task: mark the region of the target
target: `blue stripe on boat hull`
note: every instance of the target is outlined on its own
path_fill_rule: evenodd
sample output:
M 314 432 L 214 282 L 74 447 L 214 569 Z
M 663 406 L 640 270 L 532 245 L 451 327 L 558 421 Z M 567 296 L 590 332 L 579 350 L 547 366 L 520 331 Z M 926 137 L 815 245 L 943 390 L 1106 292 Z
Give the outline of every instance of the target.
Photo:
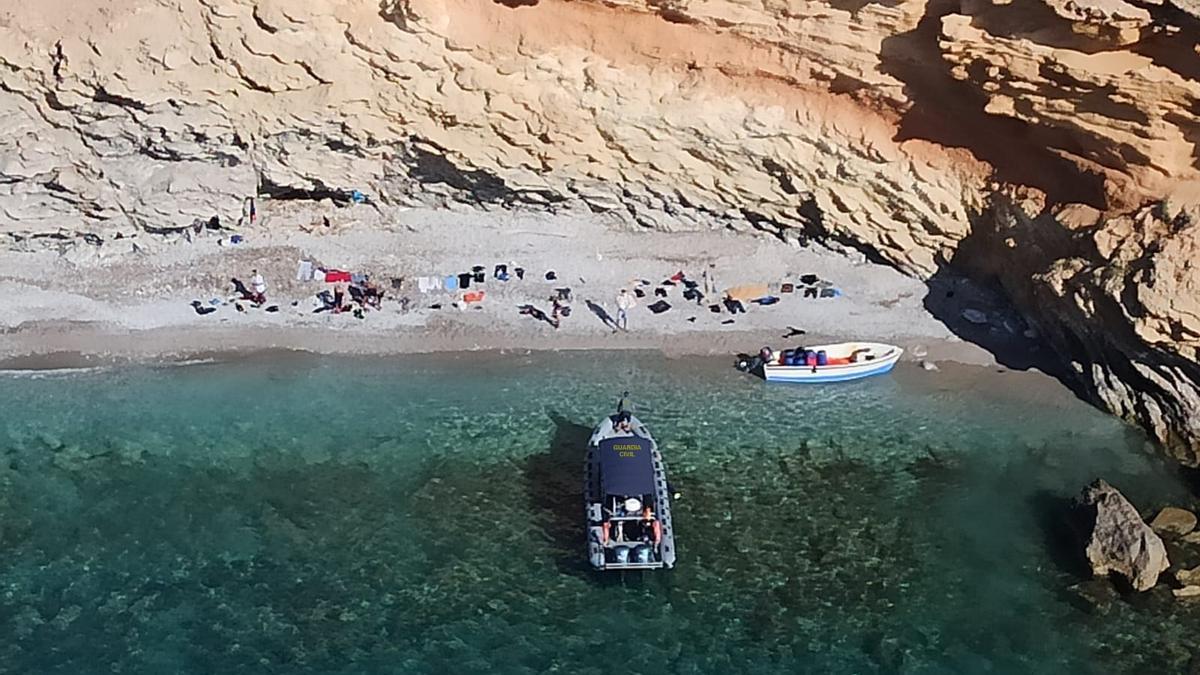
M 791 375 L 790 373 L 777 371 L 771 374 L 767 381 L 776 382 L 801 383 L 820 383 L 848 381 L 886 373 L 893 369 L 896 362 L 892 361 L 879 368 L 861 371 L 855 373 L 822 375 L 818 373 L 814 376 L 809 369 L 805 369 L 802 374 Z

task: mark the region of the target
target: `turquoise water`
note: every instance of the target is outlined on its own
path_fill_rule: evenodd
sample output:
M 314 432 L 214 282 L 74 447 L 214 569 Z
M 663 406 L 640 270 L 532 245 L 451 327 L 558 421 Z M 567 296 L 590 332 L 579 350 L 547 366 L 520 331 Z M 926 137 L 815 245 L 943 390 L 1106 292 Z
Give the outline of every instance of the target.
M 1144 511 L 1189 497 L 1178 475 L 1146 449 L 1143 437 L 1065 394 L 1017 374 L 925 372 L 903 366 L 890 376 L 850 384 L 807 387 L 765 385 L 712 360 L 664 361 L 650 355 L 585 353 L 516 357 L 474 356 L 380 360 L 279 358 L 210 365 L 0 378 L 0 670 L 6 672 L 627 673 L 952 673 L 1175 672 L 1188 666 L 1199 612 L 1154 595 L 1082 601 L 1078 563 L 1059 543 L 1061 502 L 1098 475 L 1117 485 Z M 590 427 L 628 386 L 665 452 L 675 489 L 679 568 L 664 574 L 597 577 L 584 567 L 580 514 L 581 448 Z

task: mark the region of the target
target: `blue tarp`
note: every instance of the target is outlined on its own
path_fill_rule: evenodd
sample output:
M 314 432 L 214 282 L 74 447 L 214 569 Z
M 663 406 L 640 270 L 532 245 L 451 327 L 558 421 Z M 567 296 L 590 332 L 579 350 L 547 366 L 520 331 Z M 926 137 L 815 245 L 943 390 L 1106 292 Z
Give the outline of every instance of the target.
M 605 494 L 623 496 L 632 496 L 654 493 L 654 468 L 650 441 L 636 436 L 601 440 L 599 447 L 601 483 Z

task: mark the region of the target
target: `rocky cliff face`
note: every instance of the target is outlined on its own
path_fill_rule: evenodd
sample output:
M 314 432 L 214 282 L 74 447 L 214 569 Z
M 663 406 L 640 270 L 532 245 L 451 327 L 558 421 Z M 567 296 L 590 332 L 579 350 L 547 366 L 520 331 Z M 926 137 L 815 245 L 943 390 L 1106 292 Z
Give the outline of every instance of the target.
M 918 276 L 952 265 L 998 278 L 1053 341 L 1097 399 L 1194 459 L 1200 444 L 1200 297 L 1195 266 L 1200 198 L 1200 6 L 1193 0 L 388 0 L 317 3 L 300 0 L 46 0 L 0 9 L 0 232 L 15 241 L 53 234 L 102 241 L 125 229 L 185 223 L 215 214 L 236 220 L 245 197 L 324 198 L 359 189 L 384 203 L 467 201 L 585 204 L 660 230 L 719 226 L 766 230 L 787 238 L 826 237 L 858 246 Z

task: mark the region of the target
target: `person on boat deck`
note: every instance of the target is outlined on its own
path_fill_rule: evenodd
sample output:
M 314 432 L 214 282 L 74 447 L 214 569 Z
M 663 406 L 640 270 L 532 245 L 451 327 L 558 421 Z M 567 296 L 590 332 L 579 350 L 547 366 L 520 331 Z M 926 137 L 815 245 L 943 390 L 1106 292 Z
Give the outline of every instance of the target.
M 632 431 L 631 422 L 631 417 L 629 413 L 624 411 L 619 413 L 614 427 L 617 432 L 629 433 Z
M 641 522 L 639 522 L 640 528 L 640 540 L 646 543 L 656 543 L 655 522 L 653 511 L 649 506 L 643 509 Z

